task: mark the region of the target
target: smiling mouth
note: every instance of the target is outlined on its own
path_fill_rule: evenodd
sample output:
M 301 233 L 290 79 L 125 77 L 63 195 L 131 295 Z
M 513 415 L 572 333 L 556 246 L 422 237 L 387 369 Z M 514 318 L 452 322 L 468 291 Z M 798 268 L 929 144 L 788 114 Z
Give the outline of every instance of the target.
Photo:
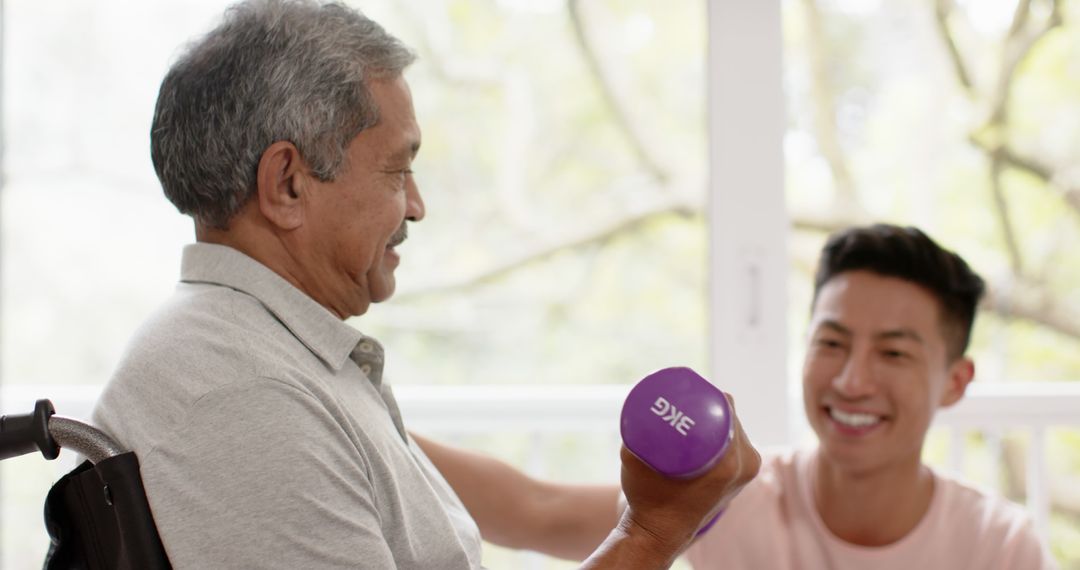
M 831 419 L 844 426 L 856 429 L 863 429 L 875 426 L 883 421 L 883 417 L 875 414 L 855 412 L 846 412 L 833 407 L 827 407 L 826 410 Z

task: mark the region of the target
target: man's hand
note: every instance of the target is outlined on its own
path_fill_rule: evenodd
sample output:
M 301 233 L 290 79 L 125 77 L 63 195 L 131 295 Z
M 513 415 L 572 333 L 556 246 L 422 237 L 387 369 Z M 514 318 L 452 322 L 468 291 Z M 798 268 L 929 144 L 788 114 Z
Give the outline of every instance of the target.
M 734 402 L 729 395 L 735 426 L 733 440 L 723 458 L 705 474 L 693 479 L 672 479 L 655 472 L 624 447 L 621 452 L 622 464 L 622 486 L 628 505 L 618 526 L 582 568 L 594 569 L 611 568 L 649 570 L 667 568 L 692 540 L 697 530 L 734 497 L 759 472 L 761 457 L 750 443 L 734 411 Z

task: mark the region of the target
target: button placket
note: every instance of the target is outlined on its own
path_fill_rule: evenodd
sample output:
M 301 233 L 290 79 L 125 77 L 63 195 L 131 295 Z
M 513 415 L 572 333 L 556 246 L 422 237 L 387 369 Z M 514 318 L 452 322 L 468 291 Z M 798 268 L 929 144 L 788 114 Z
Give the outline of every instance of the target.
M 364 338 L 356 346 L 351 353 L 350 357 L 359 368 L 361 372 L 370 381 L 377 386 L 381 385 L 381 379 L 383 368 L 383 351 L 381 345 L 372 339 Z
M 390 387 L 382 385 L 382 375 L 384 363 L 384 353 L 380 344 L 373 340 L 365 338 L 359 342 L 350 354 L 350 358 L 358 366 L 359 370 L 376 389 L 386 407 L 393 425 L 407 445 L 407 436 L 401 418 L 399 409 Z

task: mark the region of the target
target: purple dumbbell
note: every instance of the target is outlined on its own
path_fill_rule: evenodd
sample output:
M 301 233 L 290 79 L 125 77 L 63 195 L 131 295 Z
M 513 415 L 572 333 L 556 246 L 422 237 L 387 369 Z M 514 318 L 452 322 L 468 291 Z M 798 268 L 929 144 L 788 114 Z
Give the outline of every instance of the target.
M 703 474 L 722 458 L 732 439 L 734 433 L 729 402 L 722 392 L 691 369 L 684 367 L 673 367 L 659 370 L 642 379 L 630 392 L 622 408 L 620 427 L 623 442 L 627 449 L 658 473 L 674 478 L 692 478 Z M 714 518 L 698 532 L 704 532 L 715 522 Z

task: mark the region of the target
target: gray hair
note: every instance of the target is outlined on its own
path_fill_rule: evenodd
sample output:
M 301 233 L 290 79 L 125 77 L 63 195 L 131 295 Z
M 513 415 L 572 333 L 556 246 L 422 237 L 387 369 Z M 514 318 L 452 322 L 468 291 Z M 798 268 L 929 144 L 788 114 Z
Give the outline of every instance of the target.
M 230 7 L 220 25 L 187 48 L 162 81 L 151 129 L 151 157 L 166 196 L 179 210 L 203 224 L 222 229 L 256 191 L 256 171 L 264 150 L 275 141 L 292 141 L 320 180 L 331 180 L 339 173 L 346 147 L 355 136 L 378 121 L 378 111 L 365 81 L 397 76 L 416 58 L 413 52 L 375 22 L 341 3 L 320 4 L 310 0 L 249 0 Z

